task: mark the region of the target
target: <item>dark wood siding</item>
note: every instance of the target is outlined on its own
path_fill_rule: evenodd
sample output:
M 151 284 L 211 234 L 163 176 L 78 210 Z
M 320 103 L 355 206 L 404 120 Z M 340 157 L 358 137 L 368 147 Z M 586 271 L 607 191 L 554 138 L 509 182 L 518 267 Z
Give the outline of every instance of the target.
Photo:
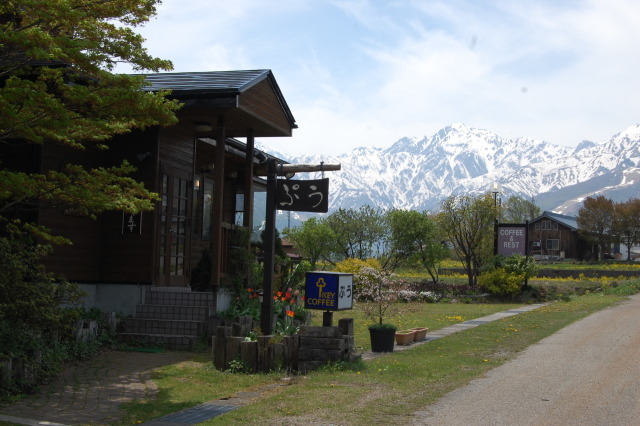
M 54 208 L 45 206 L 40 211 L 38 221 L 40 225 L 52 230 L 55 235 L 63 236 L 72 241 L 72 245 L 54 246 L 54 251 L 43 259 L 43 263 L 47 269 L 57 275 L 61 274 L 71 280 L 95 281 L 98 277 L 98 259 L 100 250 L 99 233 L 99 221 L 88 217 L 84 217 L 71 210 L 60 207 Z M 72 149 L 49 143 L 42 146 L 41 172 L 45 173 L 50 170 L 61 171 L 67 164 L 85 164 L 92 166 L 97 165 L 98 152 L 92 148 L 88 148 L 84 151 Z
M 286 134 L 290 134 L 291 126 L 282 106 L 268 80 L 269 79 L 265 79 L 240 96 L 240 108 L 252 113 L 256 116 L 259 116 L 262 120 L 267 121 L 286 132 Z
M 558 222 L 546 218 L 529 224 L 529 238 L 532 255 L 541 255 L 556 256 L 560 257 L 563 253 L 565 258 L 578 258 L 579 254 L 577 248 L 577 232 Z M 548 240 L 558 240 L 558 250 L 550 250 L 548 247 Z M 540 242 L 540 247 L 535 246 L 534 242 Z M 546 221 L 546 229 L 542 226 L 544 221 Z M 539 229 L 535 229 L 537 224 Z
M 153 247 L 155 231 L 155 211 L 143 213 L 140 225 L 141 234 L 123 232 L 123 212 L 109 212 L 102 215 L 100 219 L 101 230 L 100 279 L 106 282 L 126 282 L 153 283 Z M 145 132 L 136 132 L 116 138 L 111 144 L 111 148 L 105 155 L 104 162 L 113 165 L 121 163 L 124 158 L 139 169 L 132 177 L 144 183 L 146 189 L 157 192 L 157 147 L 158 129 L 151 129 Z

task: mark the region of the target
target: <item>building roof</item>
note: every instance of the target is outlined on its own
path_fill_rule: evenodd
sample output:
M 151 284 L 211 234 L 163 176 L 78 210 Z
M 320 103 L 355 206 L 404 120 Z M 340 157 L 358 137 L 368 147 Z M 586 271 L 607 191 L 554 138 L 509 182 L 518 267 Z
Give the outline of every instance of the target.
M 575 231 L 578 229 L 576 217 L 572 216 L 564 215 L 556 213 L 549 211 L 544 211 L 541 215 L 531 221 L 533 223 L 543 219 L 550 219 L 563 224 L 564 225 Z
M 145 74 L 146 80 L 149 83 L 148 90 L 155 91 L 166 89 L 171 90 L 174 95 L 178 97 L 186 95 L 193 95 L 222 94 L 229 93 L 238 94 L 243 92 L 257 83 L 273 75 L 269 69 L 257 70 L 221 71 L 167 73 Z
M 194 120 L 211 120 L 212 114 L 221 111 L 229 115 L 229 123 L 234 123 L 239 127 L 227 129 L 232 137 L 243 137 L 247 127 L 253 128 L 256 132 L 255 136 L 291 136 L 291 130 L 298 127 L 271 70 L 261 69 L 259 70 L 244 70 L 145 74 L 148 91 L 171 90 L 171 97 L 180 100 L 184 105 L 183 110 L 190 111 Z

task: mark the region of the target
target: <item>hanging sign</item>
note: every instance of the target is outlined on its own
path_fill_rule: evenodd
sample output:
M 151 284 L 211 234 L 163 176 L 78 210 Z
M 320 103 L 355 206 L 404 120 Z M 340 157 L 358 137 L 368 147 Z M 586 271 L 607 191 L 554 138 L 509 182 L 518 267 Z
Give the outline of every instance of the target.
M 352 309 L 353 303 L 353 274 L 330 272 L 306 272 L 305 302 L 305 309 L 311 309 L 332 311 Z
M 277 179 L 276 202 L 276 209 L 290 211 L 300 211 L 322 213 L 328 212 L 328 196 L 329 178 L 314 180 L 293 180 Z
M 509 256 L 517 254 L 524 256 L 527 256 L 527 225 L 519 224 L 497 224 L 497 254 L 503 256 Z
M 136 234 L 141 235 L 142 216 L 141 212 L 137 214 L 125 213 L 123 210 L 122 223 L 122 234 Z

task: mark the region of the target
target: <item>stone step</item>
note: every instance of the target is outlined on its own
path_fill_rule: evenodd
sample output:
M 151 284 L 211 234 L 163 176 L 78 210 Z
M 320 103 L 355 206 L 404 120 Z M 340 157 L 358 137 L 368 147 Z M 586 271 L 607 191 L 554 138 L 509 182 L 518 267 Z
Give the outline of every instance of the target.
M 194 336 L 181 335 L 161 334 L 128 333 L 127 333 L 120 333 L 118 334 L 120 342 L 133 346 L 156 347 L 167 349 L 176 350 L 193 351 L 198 337 Z
M 207 321 L 209 316 L 209 306 L 187 306 L 165 305 L 145 305 L 137 305 L 135 318 L 174 320 L 195 321 Z
M 124 331 L 127 333 L 133 333 L 167 335 L 176 335 L 199 336 L 203 335 L 206 331 L 207 323 L 203 321 L 192 321 L 170 320 L 146 318 L 126 318 L 124 322 Z

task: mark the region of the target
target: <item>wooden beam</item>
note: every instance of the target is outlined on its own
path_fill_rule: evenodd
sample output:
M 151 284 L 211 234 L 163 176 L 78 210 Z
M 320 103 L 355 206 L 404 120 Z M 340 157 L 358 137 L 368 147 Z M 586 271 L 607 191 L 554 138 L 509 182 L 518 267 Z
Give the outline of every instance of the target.
M 326 171 L 337 171 L 341 170 L 341 164 L 279 164 L 276 171 L 278 176 L 283 176 L 290 173 L 319 172 Z M 259 176 L 267 176 L 267 168 L 264 166 L 256 167 L 255 174 Z

